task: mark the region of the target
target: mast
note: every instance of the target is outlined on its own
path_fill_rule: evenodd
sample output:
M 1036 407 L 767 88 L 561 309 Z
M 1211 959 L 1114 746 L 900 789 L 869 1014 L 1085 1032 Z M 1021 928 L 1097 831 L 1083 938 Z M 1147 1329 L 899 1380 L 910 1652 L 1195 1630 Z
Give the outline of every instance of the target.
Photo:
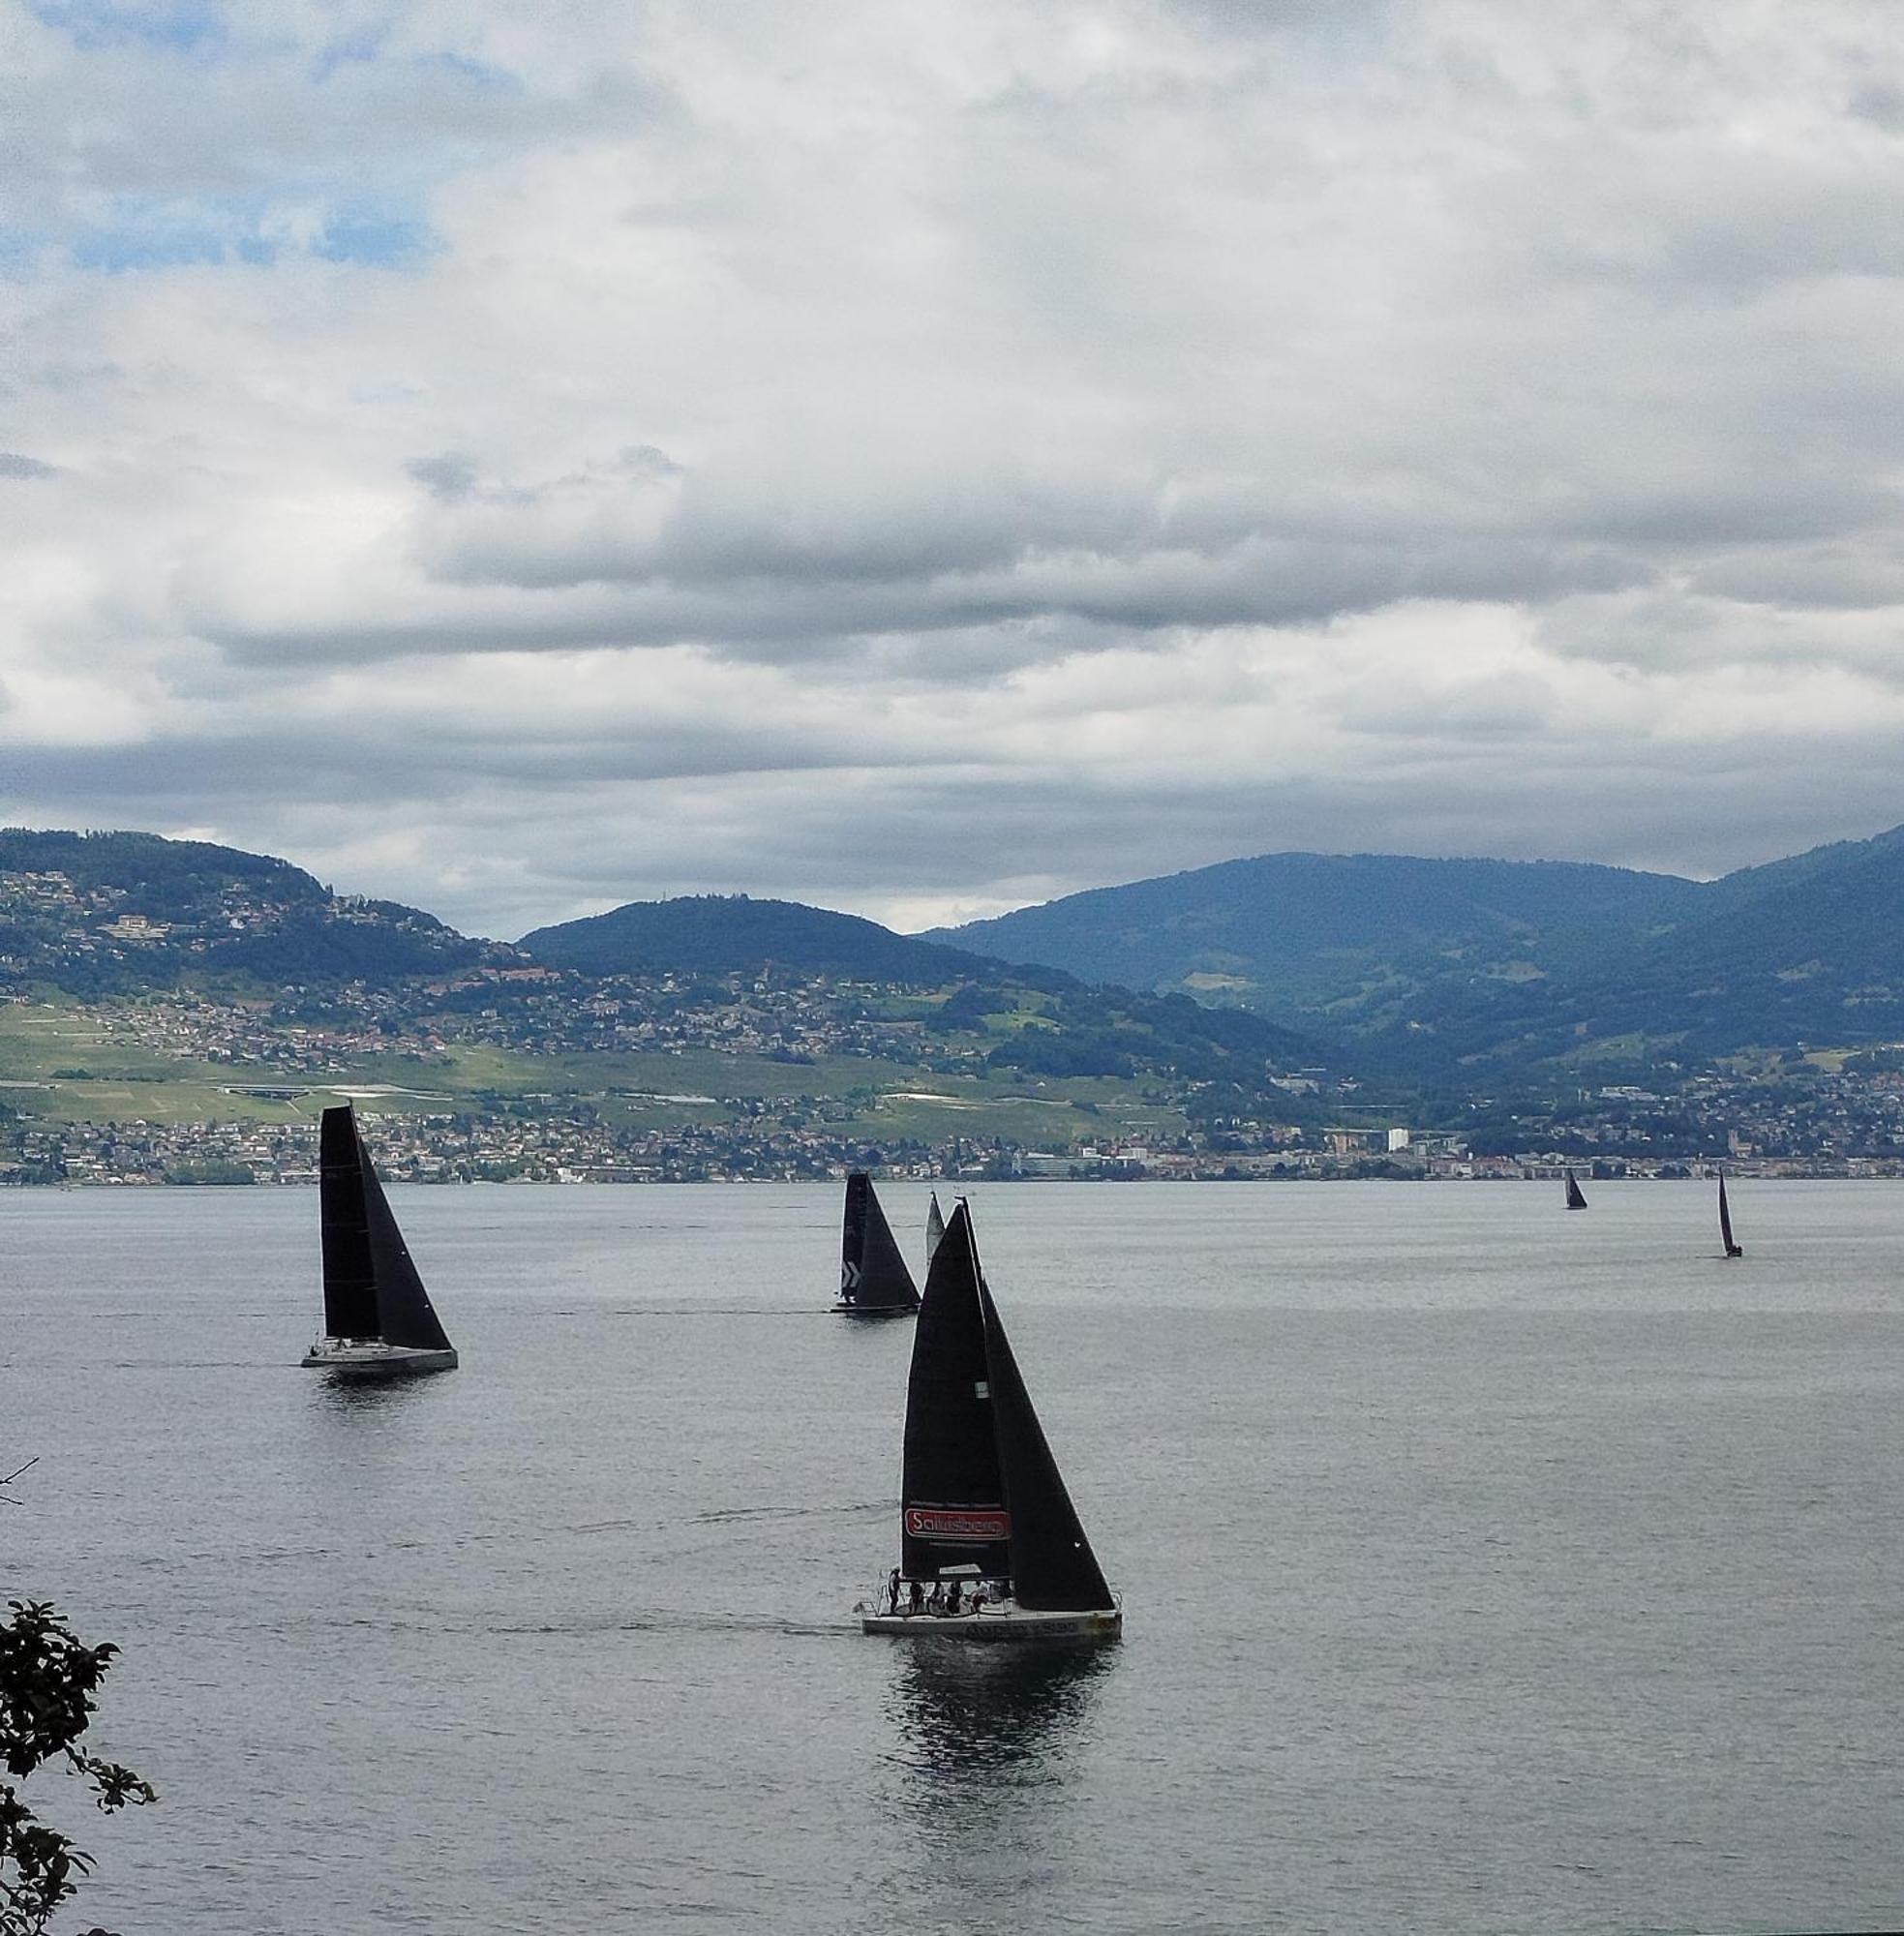
M 920 1310 L 909 1378 L 902 1476 L 902 1573 L 909 1579 L 934 1579 L 944 1568 L 975 1564 L 982 1577 L 1008 1578 L 1012 1566 L 1012 1526 L 995 1431 L 978 1262 L 965 1205 L 957 1207 L 934 1258 Z
M 319 1163 L 320 1226 L 326 1336 L 336 1338 L 369 1339 L 379 1335 L 375 1264 L 372 1255 L 363 1175 L 368 1170 L 351 1107 L 327 1107 L 321 1115 Z
M 921 1298 L 866 1172 L 854 1172 L 848 1175 L 843 1225 L 840 1305 L 853 1310 L 900 1312 L 919 1309 Z

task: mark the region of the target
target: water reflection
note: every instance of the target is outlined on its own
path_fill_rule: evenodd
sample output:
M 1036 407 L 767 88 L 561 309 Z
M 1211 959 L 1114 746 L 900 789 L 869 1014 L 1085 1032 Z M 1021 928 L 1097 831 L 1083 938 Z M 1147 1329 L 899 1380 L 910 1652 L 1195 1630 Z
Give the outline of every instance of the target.
M 949 1891 L 964 1915 L 982 1915 L 987 1905 L 1007 1914 L 1027 1883 L 1064 1869 L 1074 1824 L 1064 1800 L 1092 1733 L 1091 1689 L 1116 1659 L 1115 1645 L 979 1645 L 967 1641 L 920 1639 L 897 1648 L 888 1709 L 894 1728 L 897 1812 L 915 1830 L 899 1850 L 890 1883 L 893 1906 L 933 1915 Z
M 1087 1720 L 1090 1688 L 1114 1658 L 1115 1647 L 988 1644 L 921 1639 L 899 1649 L 890 1710 L 897 1726 L 900 1764 L 910 1774 L 908 1787 L 916 1803 L 938 1812 L 950 1797 L 989 1798 L 1003 1790 L 1059 1780 Z
M 419 1376 L 364 1379 L 338 1376 L 323 1370 L 307 1370 L 302 1374 L 311 1383 L 308 1403 L 314 1415 L 325 1419 L 394 1413 L 424 1402 L 422 1394 L 442 1382 L 440 1376 Z

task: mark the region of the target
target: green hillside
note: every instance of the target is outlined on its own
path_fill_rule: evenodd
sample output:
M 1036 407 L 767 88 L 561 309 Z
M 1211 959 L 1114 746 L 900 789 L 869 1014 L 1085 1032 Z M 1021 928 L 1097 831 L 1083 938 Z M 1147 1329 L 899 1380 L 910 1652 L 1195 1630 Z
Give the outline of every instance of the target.
M 1190 990 L 1202 1002 L 1247 1006 L 1359 1052 L 1389 1078 L 1491 1085 L 1554 1065 L 1697 1062 L 1754 1048 L 1864 1045 L 1904 1041 L 1904 829 L 1864 841 L 1839 842 L 1708 883 L 1578 864 L 1296 855 L 1267 857 L 1091 892 L 952 931 L 945 938 L 1011 959 L 1031 958 L 1097 979 Z
M 1297 1026 L 1363 1031 L 1405 1020 L 1427 990 L 1494 982 L 1509 984 L 1544 976 L 1682 917 L 1698 901 L 1698 885 L 1678 878 L 1576 863 L 1284 854 L 1232 862 L 1128 886 L 1093 891 L 930 937 L 1015 962 L 1041 962 L 1097 982 L 1189 993 L 1201 1001 L 1245 1007 Z
M 363 897 L 338 895 L 287 862 L 203 842 L 175 841 L 138 832 L 83 833 L 0 829 L 0 986 L 45 985 L 78 995 L 106 995 L 198 983 L 387 983 L 467 967 L 498 955 L 496 945 L 469 940 L 419 910 Z
M 1540 983 L 1516 988 L 1449 990 L 1418 1009 L 1410 1034 L 1465 1060 L 1507 1064 L 1578 1055 L 1601 1044 L 1648 1039 L 1660 1054 L 1696 1062 L 1752 1047 L 1855 1046 L 1904 1041 L 1904 830 L 1867 841 L 1836 843 L 1786 861 L 1736 873 L 1700 889 L 1686 918 L 1628 945 L 1605 951 Z

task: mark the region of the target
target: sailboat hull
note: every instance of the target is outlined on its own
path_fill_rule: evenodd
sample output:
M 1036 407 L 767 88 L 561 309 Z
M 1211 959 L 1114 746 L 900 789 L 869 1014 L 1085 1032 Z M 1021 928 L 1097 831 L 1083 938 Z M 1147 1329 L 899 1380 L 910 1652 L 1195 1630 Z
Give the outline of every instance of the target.
M 946 1639 L 981 1643 L 1117 1638 L 1121 1631 L 1121 1606 L 1101 1610 L 1034 1610 L 1012 1607 L 989 1607 L 978 1614 L 885 1614 L 861 1607 L 861 1633 L 900 1636 L 911 1639 Z
M 314 1346 L 301 1362 L 304 1368 L 324 1370 L 338 1379 L 372 1380 L 404 1377 L 456 1369 L 459 1356 L 454 1348 L 433 1349 L 394 1346 L 378 1341 L 364 1342 L 326 1339 Z

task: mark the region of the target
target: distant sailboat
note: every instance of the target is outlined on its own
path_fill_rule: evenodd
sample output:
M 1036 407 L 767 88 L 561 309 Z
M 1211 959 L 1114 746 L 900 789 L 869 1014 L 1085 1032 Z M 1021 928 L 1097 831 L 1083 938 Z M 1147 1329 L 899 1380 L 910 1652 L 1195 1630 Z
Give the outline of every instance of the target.
M 1718 1212 L 1724 1254 L 1728 1259 L 1741 1257 L 1743 1254 L 1742 1248 L 1735 1241 L 1729 1207 L 1725 1178 L 1722 1170 L 1718 1178 Z
M 418 1275 L 357 1131 L 353 1109 L 346 1106 L 325 1109 L 321 1117 L 319 1174 L 325 1331 L 301 1363 L 353 1378 L 380 1378 L 454 1369 L 459 1362 Z
M 925 1252 L 928 1270 L 945 1232 L 945 1225 L 935 1191 L 930 1199 L 925 1227 Z
M 1588 1206 L 1571 1168 L 1565 1170 L 1565 1208 L 1569 1210 L 1582 1210 Z
M 1121 1606 L 1105 1583 L 1039 1423 L 980 1266 L 968 1206 L 960 1202 L 948 1225 L 930 1269 L 914 1346 L 905 1426 L 901 1513 L 901 1558 L 881 1600 L 860 1608 L 863 1632 L 1007 1640 L 1113 1637 L 1121 1628 Z
M 861 1315 L 901 1315 L 919 1310 L 921 1297 L 866 1172 L 853 1172 L 848 1176 L 844 1210 L 840 1288 L 835 1311 Z

